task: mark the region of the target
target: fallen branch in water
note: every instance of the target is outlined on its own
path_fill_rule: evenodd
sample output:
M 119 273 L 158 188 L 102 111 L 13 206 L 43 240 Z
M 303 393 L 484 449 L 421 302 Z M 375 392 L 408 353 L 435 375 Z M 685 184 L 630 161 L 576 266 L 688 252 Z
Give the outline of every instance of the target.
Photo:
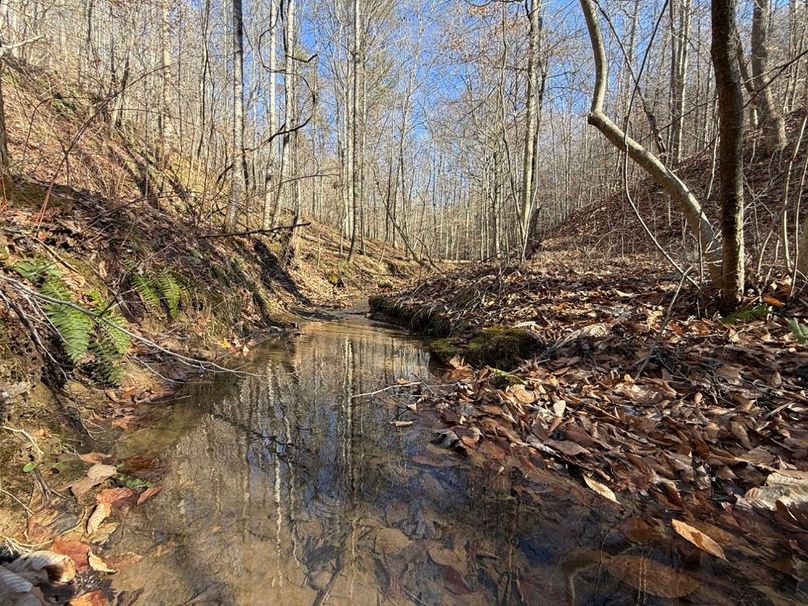
M 396 388 L 405 387 L 409 387 L 423 384 L 423 381 L 415 381 L 404 383 L 391 385 L 381 389 L 375 391 L 357 394 L 350 396 L 350 399 L 373 396 Z
M 258 234 L 268 234 L 285 230 L 293 230 L 297 228 L 307 226 L 311 224 L 310 222 L 305 222 L 303 223 L 298 223 L 291 225 L 277 227 L 269 229 L 256 229 L 239 232 L 224 233 L 198 236 L 198 239 L 209 239 L 233 237 L 244 236 Z

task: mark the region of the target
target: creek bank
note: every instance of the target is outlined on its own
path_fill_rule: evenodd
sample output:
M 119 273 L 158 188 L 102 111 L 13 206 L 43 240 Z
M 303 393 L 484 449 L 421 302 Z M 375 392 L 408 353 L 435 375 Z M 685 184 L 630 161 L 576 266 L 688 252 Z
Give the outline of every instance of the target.
M 0 237 L 0 435 L 0 541 L 0 562 L 37 549 L 54 549 L 80 559 L 78 590 L 91 591 L 103 566 L 87 564 L 87 552 L 97 553 L 115 527 L 88 530 L 89 518 L 107 499 L 116 497 L 111 509 L 129 508 L 159 485 L 160 473 L 142 462 L 109 458 L 112 444 L 147 427 L 189 379 L 220 366 L 237 367 L 258 342 L 293 329 L 301 318 L 343 308 L 370 290 L 403 283 L 417 265 L 389 254 L 384 264 L 360 254 L 351 267 L 339 262 L 338 235 L 322 226 L 310 225 L 291 258 L 282 262 L 285 238 L 258 235 L 230 238 L 226 247 L 221 239 L 207 239 L 181 225 L 171 224 L 159 210 L 123 208 L 110 214 L 104 209 L 109 203 L 79 192 L 61 191 L 60 203 L 36 229 L 36 205 L 6 209 Z M 114 473 L 99 486 L 77 497 L 68 488 L 99 465 L 114 468 Z M 328 281 L 333 272 L 341 274 L 340 287 Z
M 526 267 L 487 266 L 436 276 L 412 288 L 373 299 L 374 312 L 429 334 L 450 335 L 460 346 L 445 353 L 445 342 L 437 340 L 439 356 L 450 359 L 451 388 L 426 399 L 425 406 L 439 411 L 443 425 L 435 438 L 449 456 L 481 456 L 499 464 L 503 473 L 514 468 L 514 458 L 524 457 L 535 467 L 575 479 L 583 487 L 654 525 L 661 523 L 681 536 L 684 521 L 727 550 L 747 549 L 771 581 L 802 592 L 804 562 L 808 559 L 808 395 L 808 352 L 793 329 L 794 318 L 804 318 L 808 309 L 798 296 L 786 303 L 789 285 L 775 283 L 745 310 L 726 318 L 694 316 L 699 296 L 684 289 L 677 294 L 678 279 L 651 265 L 633 260 L 583 271 L 563 256 L 548 254 Z M 488 366 L 463 355 L 476 336 L 496 328 L 528 330 L 540 345 L 514 368 Z M 679 540 L 699 543 L 699 536 Z

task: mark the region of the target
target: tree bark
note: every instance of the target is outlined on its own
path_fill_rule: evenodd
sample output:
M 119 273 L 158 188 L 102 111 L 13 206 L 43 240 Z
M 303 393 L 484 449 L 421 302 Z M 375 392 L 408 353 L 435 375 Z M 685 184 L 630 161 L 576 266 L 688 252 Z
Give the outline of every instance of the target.
M 268 121 L 268 129 L 271 135 L 275 134 L 277 127 L 277 24 L 278 18 L 276 4 L 276 0 L 269 0 L 269 62 L 268 66 L 269 74 L 267 107 Z M 273 183 L 272 179 L 275 168 L 276 145 L 274 141 L 269 144 L 268 155 L 266 165 L 263 222 L 264 229 L 272 228 L 272 218 L 271 214 Z M 275 183 L 273 187 L 278 188 L 280 183 Z
M 294 102 L 296 85 L 295 78 L 294 48 L 296 39 L 295 18 L 296 0 L 286 0 L 286 8 L 284 16 L 284 28 L 283 37 L 285 58 L 284 71 L 284 132 L 281 143 L 281 155 L 279 171 L 279 180 L 276 191 L 272 222 L 273 226 L 277 224 L 280 215 L 282 194 L 285 184 L 292 172 L 291 157 L 293 139 L 291 130 L 294 126 L 295 119 L 295 106 Z
M 632 160 L 645 170 L 673 199 L 679 206 L 699 244 L 699 249 L 703 253 L 711 280 L 719 286 L 722 278 L 721 261 L 721 247 L 717 236 L 697 199 L 684 182 L 652 153 L 630 137 L 604 114 L 603 109 L 608 78 L 605 47 L 596 14 L 596 10 L 592 0 L 579 0 L 585 17 L 595 62 L 596 80 L 588 122 L 602 132 L 611 143 L 620 150 L 626 152 Z
M 752 27 L 752 52 L 751 61 L 752 71 L 753 99 L 759 115 L 759 124 L 763 132 L 765 148 L 769 154 L 781 151 L 785 148 L 787 142 L 784 121 L 778 106 L 774 99 L 771 87 L 766 81 L 766 75 L 768 71 L 768 25 L 770 10 L 770 0 L 754 0 L 754 7 Z
M 2 55 L 0 57 L 0 203 L 0 211 L 12 202 L 12 188 L 13 186 L 10 173 L 10 158 L 8 149 L 5 116 L 4 98 L 3 94 L 2 79 L 4 68 Z M 0 55 L 2 52 L 2 41 L 0 41 Z
M 732 310 L 741 303 L 744 293 L 744 246 L 743 135 L 744 120 L 743 113 L 743 91 L 739 65 L 737 61 L 737 39 L 734 34 L 736 21 L 736 0 L 712 0 L 711 7 L 712 35 L 711 54 L 714 68 L 718 98 L 719 128 L 719 194 L 722 216 L 721 222 L 723 245 L 723 269 L 721 295 L 722 308 Z
M 361 16 L 360 0 L 353 0 L 352 21 L 353 49 L 353 66 L 351 84 L 351 107 L 350 111 L 351 121 L 351 175 L 352 183 L 351 187 L 352 227 L 350 245 L 347 261 L 350 263 L 353 257 L 356 245 L 358 221 L 358 214 L 361 203 L 361 168 L 362 158 L 361 139 L 359 123 L 359 117 L 361 109 L 360 90 L 360 84 L 362 65 L 362 45 L 361 29 L 362 25 Z
M 668 147 L 669 151 L 670 162 L 673 166 L 677 166 L 681 163 L 683 152 L 684 116 L 685 110 L 689 38 L 691 15 L 691 0 L 683 0 L 678 7 L 678 15 L 676 11 L 676 2 L 671 2 L 670 8 L 671 14 L 672 51 L 671 68 L 671 80 L 672 102 L 671 133 Z
M 232 135 L 233 157 L 230 200 L 226 218 L 226 226 L 229 230 L 235 227 L 241 205 L 241 197 L 245 188 L 247 170 L 244 140 L 244 114 L 243 97 L 244 91 L 243 68 L 244 53 L 243 48 L 243 15 L 242 0 L 232 0 L 233 88 L 233 131 Z
M 538 80 L 540 21 L 540 12 L 538 0 L 529 0 L 527 6 L 529 25 L 528 73 L 526 99 L 526 122 L 524 144 L 522 177 L 522 190 L 521 194 L 519 224 L 521 239 L 520 260 L 525 260 L 529 240 L 535 189 L 535 160 L 537 153 L 537 106 L 536 99 L 539 85 Z

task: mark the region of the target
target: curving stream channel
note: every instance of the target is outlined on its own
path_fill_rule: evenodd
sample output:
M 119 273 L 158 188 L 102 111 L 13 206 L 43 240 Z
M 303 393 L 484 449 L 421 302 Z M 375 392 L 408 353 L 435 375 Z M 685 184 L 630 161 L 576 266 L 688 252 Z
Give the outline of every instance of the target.
M 212 604 L 265 605 L 351 605 L 598 604 L 672 603 L 655 592 L 639 594 L 632 584 L 621 581 L 619 565 L 607 570 L 578 555 L 594 548 L 629 554 L 625 564 L 642 564 L 647 556 L 671 566 L 695 569 L 674 553 L 657 550 L 654 554 L 616 530 L 620 517 L 595 497 L 582 500 L 572 481 L 560 481 L 557 474 L 534 478 L 530 500 L 513 488 L 509 476 L 466 461 L 430 444 L 435 417 L 406 410 L 416 398 L 396 396 L 396 389 L 362 397 L 404 379 L 424 380 L 430 377 L 429 355 L 422 343 L 403 334 L 358 320 L 307 323 L 297 334 L 277 338 L 250 353 L 249 376 L 221 375 L 194 384 L 177 404 L 165 410 L 152 428 L 125 439 L 120 455 L 136 454 L 159 458 L 166 466 L 160 496 L 132 511 L 108 548 L 115 553 L 133 552 L 143 557 L 111 578 L 121 604 L 168 605 Z M 741 603 L 747 591 L 710 568 L 695 568 L 702 582 L 685 603 Z M 680 578 L 648 579 L 648 583 L 676 584 Z M 396 427 L 391 421 L 416 420 L 412 426 Z

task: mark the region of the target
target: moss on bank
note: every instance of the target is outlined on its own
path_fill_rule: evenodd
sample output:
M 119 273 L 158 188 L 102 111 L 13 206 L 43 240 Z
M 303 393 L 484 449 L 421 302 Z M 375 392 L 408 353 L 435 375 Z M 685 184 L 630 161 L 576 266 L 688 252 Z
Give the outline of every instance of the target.
M 465 347 L 465 356 L 468 361 L 477 365 L 485 365 L 504 370 L 515 368 L 523 360 L 534 354 L 539 348 L 539 341 L 529 332 L 520 328 L 498 327 L 488 327 L 476 333 Z
M 450 318 L 436 306 L 422 305 L 413 306 L 404 304 L 392 298 L 379 295 L 370 298 L 371 314 L 375 317 L 386 320 L 424 334 L 439 337 L 429 342 L 429 347 L 435 358 L 444 363 L 458 356 L 477 366 L 488 366 L 506 371 L 515 368 L 521 361 L 534 355 L 541 347 L 540 341 L 530 332 L 521 328 L 495 326 L 477 330 L 466 336 L 461 336 L 465 327 L 452 322 Z

